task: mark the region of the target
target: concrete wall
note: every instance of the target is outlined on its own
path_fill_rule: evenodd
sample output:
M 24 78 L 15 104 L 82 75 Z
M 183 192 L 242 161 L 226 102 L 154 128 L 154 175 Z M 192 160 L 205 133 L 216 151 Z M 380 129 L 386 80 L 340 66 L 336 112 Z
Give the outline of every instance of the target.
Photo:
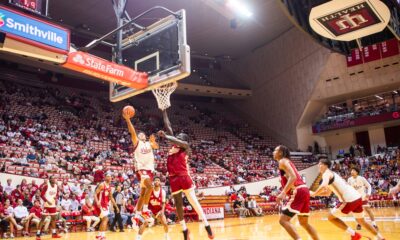
M 307 35 L 296 28 L 292 28 L 277 39 L 243 58 L 239 60 L 228 63 L 223 66 L 224 70 L 232 73 L 243 81 L 247 81 L 253 93 L 253 97 L 244 101 L 227 101 L 235 110 L 248 117 L 246 119 L 255 124 L 267 134 L 274 137 L 279 141 L 294 148 L 298 145 L 296 133 L 296 127 L 306 105 L 309 100 L 321 73 L 329 56 L 330 52 L 316 43 Z
M 370 142 L 372 154 L 375 154 L 378 145 L 382 147 L 386 147 L 386 142 L 384 128 L 382 127 L 379 128 L 369 129 L 369 132 L 368 130 Z
M 329 57 L 306 107 L 297 127 L 299 149 L 303 149 L 315 141 L 319 142 L 321 147 L 331 148 L 333 157 L 345 143 L 353 142 L 351 135 L 356 131 L 368 131 L 372 128 L 376 129 L 378 126 L 365 126 L 360 129 L 348 129 L 329 132 L 320 136 L 316 135 L 308 136 L 311 132 L 311 124 L 327 111 L 324 109 L 329 104 L 344 102 L 351 103 L 351 99 L 355 99 L 367 96 L 398 89 L 400 85 L 400 66 L 399 68 L 400 55 L 348 68 L 346 64 L 345 56 L 339 54 L 333 53 Z M 371 146 L 371 150 L 374 151 L 376 145 L 386 145 L 384 139 L 384 135 L 381 131 L 373 130 L 370 136 Z M 343 131 L 347 131 L 344 142 L 337 142 L 332 135 L 338 132 L 343 136 Z M 304 129 L 308 125 L 310 130 Z M 320 139 L 326 137 L 325 141 Z M 331 141 L 334 145 L 330 146 Z M 349 144 L 346 149 L 350 146 Z
M 337 153 L 338 155 L 339 150 L 345 150 L 347 153 L 350 147 L 350 146 L 355 144 L 356 142 L 355 133 L 352 131 L 338 131 L 340 132 L 335 132 L 330 135 L 325 135 L 325 140 L 327 145 L 330 149 L 333 158 L 336 158 Z
M 234 187 L 237 191 L 241 186 L 245 186 L 249 194 L 256 195 L 257 195 L 262 191 L 265 186 L 281 186 L 279 177 L 275 177 L 277 178 L 274 178 L 262 181 L 244 184 L 236 185 L 235 184 Z M 308 168 L 304 170 L 300 171 L 300 174 L 305 174 L 306 180 L 306 184 L 310 187 L 318 175 L 318 167 L 316 164 L 315 166 Z M 199 189 L 200 192 L 204 192 L 205 195 L 225 195 L 226 191 L 230 188 L 228 187 L 217 187 L 213 188 L 209 188 Z

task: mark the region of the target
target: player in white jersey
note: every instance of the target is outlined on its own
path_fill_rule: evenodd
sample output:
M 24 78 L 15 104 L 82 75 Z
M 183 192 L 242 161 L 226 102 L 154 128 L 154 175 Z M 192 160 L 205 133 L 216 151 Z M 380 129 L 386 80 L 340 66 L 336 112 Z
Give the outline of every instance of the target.
M 123 118 L 127 121 L 128 129 L 131 135 L 132 142 L 134 146 L 134 155 L 136 163 L 136 170 L 137 176 L 140 182 L 140 186 L 141 190 L 139 199 L 136 206 L 136 218 L 139 218 L 142 212 L 148 212 L 148 204 L 150 199 L 151 193 L 153 189 L 152 186 L 154 167 L 154 155 L 153 150 L 158 149 L 159 147 L 154 135 L 151 135 L 148 142 L 145 133 L 141 132 L 140 131 L 138 135 L 128 115 L 123 112 Z
M 362 238 L 361 234 L 357 233 L 344 222 L 339 217 L 341 213 L 346 215 L 352 213 L 358 223 L 364 227 L 379 240 L 384 240 L 383 236 L 371 225 L 365 221 L 363 214 L 363 207 L 361 194 L 351 186 L 341 177 L 336 173 L 329 169 L 332 164 L 330 160 L 325 157 L 319 157 L 319 170 L 322 175 L 322 182 L 316 191 L 311 193 L 311 197 L 320 196 L 329 196 L 333 193 L 338 197 L 340 202 L 338 206 L 331 210 L 328 216 L 329 221 L 339 228 L 351 234 L 351 240 L 358 240 Z
M 371 195 L 372 191 L 372 187 L 371 186 L 365 178 L 361 176 L 359 176 L 360 171 L 357 167 L 353 167 L 351 171 L 351 176 L 348 180 L 348 184 L 352 186 L 354 188 L 361 194 L 363 203 L 363 208 L 367 213 L 369 216 L 371 220 L 372 225 L 377 229 L 378 228 L 375 221 L 375 218 L 371 210 L 371 208 L 369 204 L 369 199 Z M 359 223 L 357 226 L 357 230 L 361 230 L 361 226 Z
M 54 177 L 55 176 L 50 176 L 49 181 L 46 185 L 46 182 L 41 189 L 41 197 L 44 202 L 44 209 L 42 213 L 42 216 L 36 236 L 36 240 L 40 240 L 41 238 L 41 229 L 44 224 L 47 217 L 50 216 L 51 218 L 51 223 L 50 221 L 52 232 L 52 238 L 60 238 L 62 237 L 58 235 L 56 231 L 56 226 L 57 210 L 57 206 L 58 188 L 57 183 Z
M 389 196 L 394 197 L 395 197 L 396 194 L 400 192 L 400 180 L 395 187 L 391 188 L 389 192 Z

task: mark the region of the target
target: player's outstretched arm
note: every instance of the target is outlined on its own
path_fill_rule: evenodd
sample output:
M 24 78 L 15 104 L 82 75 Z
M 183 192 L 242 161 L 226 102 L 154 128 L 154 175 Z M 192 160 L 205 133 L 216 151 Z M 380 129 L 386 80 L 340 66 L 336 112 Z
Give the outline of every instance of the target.
M 128 130 L 131 136 L 132 141 L 135 147 L 138 143 L 138 140 L 136 131 L 130 119 L 130 117 L 123 112 L 123 114 L 122 115 L 126 122 L 128 127 Z
M 158 134 L 159 137 L 165 138 L 174 144 L 178 145 L 180 147 L 185 149 L 189 149 L 189 147 L 190 147 L 188 142 L 181 140 L 173 136 L 169 135 L 168 135 L 163 131 L 159 131 Z
M 322 182 L 315 192 L 310 192 L 311 196 L 311 197 L 322 196 L 328 196 L 332 193 L 330 189 L 328 188 L 329 182 L 331 175 L 330 173 L 324 173 L 322 177 Z
M 172 136 L 174 135 L 173 132 L 169 118 L 167 112 L 166 108 L 165 110 L 162 110 L 164 123 L 165 128 L 168 134 Z

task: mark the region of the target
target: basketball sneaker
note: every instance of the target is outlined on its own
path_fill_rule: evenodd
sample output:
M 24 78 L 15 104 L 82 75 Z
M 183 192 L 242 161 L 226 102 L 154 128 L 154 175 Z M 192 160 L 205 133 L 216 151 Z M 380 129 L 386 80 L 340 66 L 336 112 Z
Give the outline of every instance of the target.
M 362 235 L 356 232 L 352 237 L 351 235 L 351 240 L 358 240 L 362 238 Z
M 184 240 L 190 240 L 190 238 L 189 233 L 190 235 L 189 229 L 185 229 L 187 230 L 183 231 Z
M 52 238 L 62 238 L 62 236 L 57 234 L 58 233 L 53 233 L 52 236 Z
M 210 225 L 206 226 L 205 228 L 208 234 L 208 238 L 210 239 L 214 239 L 215 236 L 214 235 L 210 226 Z

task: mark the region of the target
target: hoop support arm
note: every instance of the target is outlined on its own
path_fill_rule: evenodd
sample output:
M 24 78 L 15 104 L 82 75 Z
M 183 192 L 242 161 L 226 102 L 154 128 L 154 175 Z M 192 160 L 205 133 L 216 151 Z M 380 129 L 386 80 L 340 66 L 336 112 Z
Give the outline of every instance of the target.
M 146 28 L 134 22 L 134 21 L 155 10 L 160 9 L 165 11 L 173 15 L 177 18 L 180 18 L 181 16 L 164 7 L 160 6 L 156 6 L 140 14 L 126 23 L 119 27 L 106 34 L 100 38 L 94 40 L 85 46 L 86 47 L 79 48 L 80 51 L 88 51 L 95 47 L 106 39 L 115 34 L 115 33 L 129 25 L 133 25 L 138 28 L 142 30 L 145 30 Z

